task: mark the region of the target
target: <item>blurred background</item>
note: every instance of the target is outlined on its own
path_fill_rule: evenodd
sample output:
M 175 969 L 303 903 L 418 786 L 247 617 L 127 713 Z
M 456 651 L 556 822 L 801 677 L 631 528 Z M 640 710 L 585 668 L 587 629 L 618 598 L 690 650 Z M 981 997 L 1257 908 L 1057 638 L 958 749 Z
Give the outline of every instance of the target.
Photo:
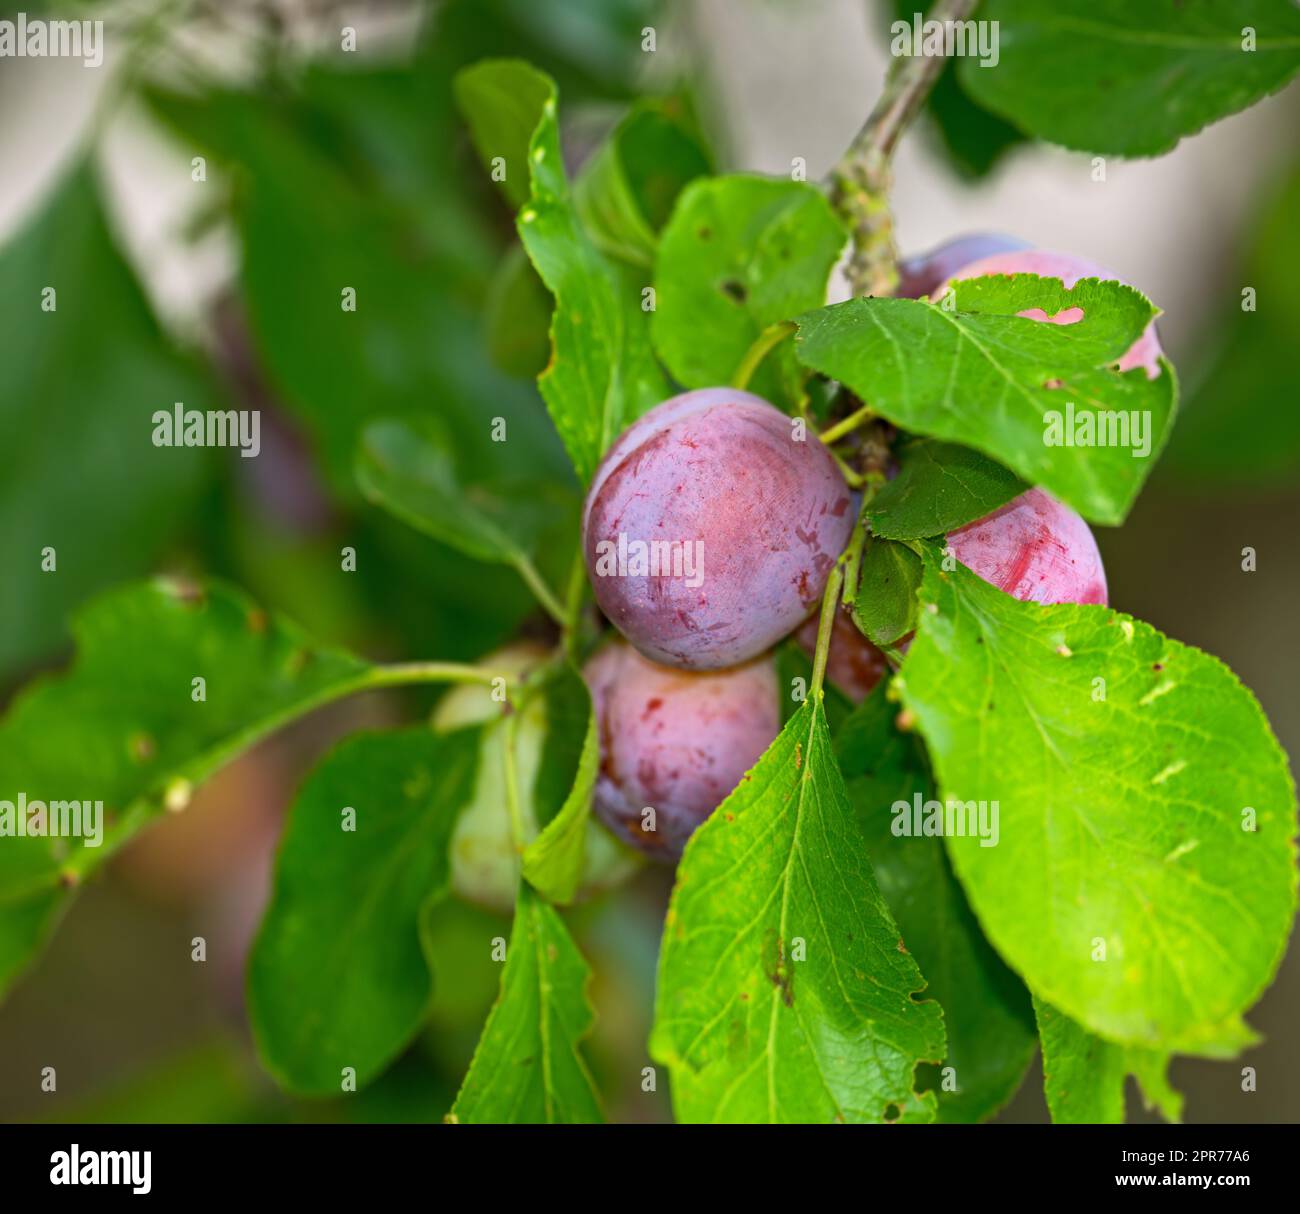
M 0 699 L 68 655 L 68 615 L 100 589 L 159 569 L 228 577 L 324 639 L 379 657 L 475 658 L 531 622 L 529 595 L 512 572 L 474 564 L 364 505 L 350 478 L 357 429 L 378 415 L 459 420 L 487 409 L 510 420 L 511 444 L 459 452 L 462 472 L 484 471 L 488 457 L 561 482 L 570 474 L 531 380 L 546 360 L 547 299 L 520 266 L 511 217 L 478 167 L 451 101 L 454 70 L 485 55 L 521 55 L 559 81 L 567 160 L 579 164 L 640 91 L 682 93 L 696 108 L 722 169 L 788 175 L 799 157 L 814 180 L 843 152 L 882 85 L 894 3 L 883 0 L 371 0 L 188 0 L 16 5 L 0 0 L 0 12 L 105 20 L 105 61 L 0 58 L 0 562 Z M 1114 605 L 1223 658 L 1256 693 L 1289 754 L 1300 741 L 1300 648 L 1294 638 L 1300 589 L 1300 314 L 1292 301 L 1300 272 L 1300 92 L 1294 87 L 1148 161 L 1106 161 L 1030 143 L 967 99 L 949 73 L 896 160 L 895 220 L 901 250 L 911 254 L 964 232 L 1000 230 L 1107 265 L 1164 307 L 1160 336 L 1182 379 L 1182 415 L 1169 450 L 1124 529 L 1098 531 Z M 369 697 L 320 713 L 256 748 L 203 790 L 190 809 L 143 834 L 77 900 L 46 953 L 0 1008 L 0 1120 L 438 1120 L 450 1105 L 497 987 L 485 940 L 508 932 L 507 922 L 449 900 L 434 922 L 440 965 L 430 1026 L 383 1079 L 347 1101 L 294 1101 L 278 1093 L 253 1059 L 243 1012 L 243 959 L 263 906 L 283 811 L 312 762 L 341 734 L 424 710 L 421 698 Z M 597 1027 L 590 1054 L 612 1120 L 667 1120 L 667 1092 L 640 1092 L 667 876 L 650 871 L 618 895 L 574 912 L 572 925 L 596 975 Z M 1174 1063 L 1189 1121 L 1300 1121 L 1299 961 L 1294 951 L 1250 1020 L 1267 1040 L 1242 1060 L 1257 1069 L 1257 1092 L 1243 1093 L 1239 1064 Z M 261 409 L 263 452 L 157 450 L 138 441 L 159 396 L 188 406 Z M 56 270 L 76 338 L 53 348 L 33 325 L 31 305 Z M 1002 1119 L 1047 1120 L 1037 1064 Z M 346 330 L 324 320 L 343 282 L 365 303 Z M 60 553 L 60 576 L 42 576 L 31 553 L 52 542 Z M 344 543 L 365 554 L 355 577 L 336 574 Z M 207 937 L 209 963 L 190 962 L 192 936 Z M 57 1092 L 40 1090 L 46 1066 L 57 1068 Z M 1244 288 L 1256 289 L 1257 311 L 1242 312 Z

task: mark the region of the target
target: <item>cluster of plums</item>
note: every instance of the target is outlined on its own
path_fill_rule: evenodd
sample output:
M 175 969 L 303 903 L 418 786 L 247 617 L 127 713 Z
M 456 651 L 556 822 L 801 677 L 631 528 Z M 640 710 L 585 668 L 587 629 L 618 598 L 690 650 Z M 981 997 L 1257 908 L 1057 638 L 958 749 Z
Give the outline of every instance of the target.
M 582 543 L 597 604 L 620 634 L 605 641 L 583 669 L 599 721 L 600 767 L 595 796 L 596 813 L 618 836 L 654 857 L 675 861 L 694 829 L 725 799 L 778 734 L 782 715 L 773 646 L 793 633 L 810 650 L 816 635 L 816 615 L 830 570 L 848 542 L 855 522 L 857 498 L 816 433 L 801 434 L 786 414 L 748 392 L 719 387 L 696 390 L 667 399 L 630 426 L 609 450 L 594 477 L 584 505 Z M 1049 603 L 1106 603 L 1105 575 L 1093 536 L 1083 519 L 1039 489 L 1031 489 L 991 514 L 948 535 L 951 554 L 981 577 L 1021 600 Z M 977 237 L 957 241 L 902 266 L 901 294 L 941 299 L 951 279 L 1024 272 L 1061 278 L 1068 288 L 1082 277 L 1117 277 L 1076 257 L 1030 250 L 1003 238 Z M 888 669 L 887 660 L 840 611 L 828 654 L 828 678 L 853 700 L 862 700 Z M 1142 366 L 1155 375 L 1159 348 L 1152 328 L 1125 355 L 1120 368 Z M 1028 313 L 1033 318 L 1067 324 L 1071 318 Z

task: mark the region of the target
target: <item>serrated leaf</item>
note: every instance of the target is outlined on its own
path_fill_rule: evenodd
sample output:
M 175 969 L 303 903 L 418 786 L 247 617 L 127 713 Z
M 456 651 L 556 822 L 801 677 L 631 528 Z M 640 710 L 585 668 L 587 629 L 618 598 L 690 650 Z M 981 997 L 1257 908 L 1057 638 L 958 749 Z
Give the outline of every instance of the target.
M 1146 0 L 1141 5 L 1122 0 L 986 0 L 979 16 L 999 29 L 999 62 L 985 67 L 977 56 L 962 57 L 958 70 L 961 83 L 976 100 L 1031 134 L 1078 150 L 1132 156 L 1151 156 L 1170 151 L 1182 137 L 1248 107 L 1283 86 L 1300 68 L 1300 14 L 1293 5 L 1269 0 Z M 1247 50 L 1243 31 L 1250 27 L 1255 44 Z
M 949 307 L 905 299 L 855 299 L 800 316 L 795 350 L 804 365 L 845 383 L 881 415 L 912 432 L 972 446 L 1060 498 L 1095 522 L 1120 523 L 1163 447 L 1174 409 L 1175 383 L 1172 367 L 1164 359 L 1154 381 L 1139 367 L 1122 374 L 1110 369 L 1144 330 L 1157 311 L 1138 291 L 1115 282 L 1083 279 L 1067 292 L 1060 280 L 1017 274 L 956 282 Z M 1018 314 L 1035 308 L 1053 317 L 1068 309 L 1081 309 L 1083 317 L 1070 324 L 1048 324 Z M 1075 443 L 1084 419 L 1108 445 Z
M 404 1047 L 422 1023 L 433 990 L 430 963 L 421 946 L 421 919 L 449 889 L 449 842 L 459 811 L 471 798 L 480 742 L 477 728 L 440 736 L 422 726 L 400 731 L 354 735 L 335 748 L 311 774 L 293 803 L 279 851 L 271 900 L 249 959 L 248 988 L 250 1022 L 261 1060 L 285 1089 L 320 1096 L 339 1092 L 343 1068 L 352 1067 L 359 1087 L 376 1078 Z M 344 827 L 344 808 L 355 811 L 354 828 Z
M 876 645 L 891 647 L 915 630 L 918 610 L 917 591 L 922 581 L 923 567 L 921 558 L 905 544 L 873 536 L 867 539 L 860 566 L 860 581 L 851 612 L 860 631 Z
M 921 593 L 921 624 L 897 685 L 927 741 L 943 799 L 998 806 L 997 844 L 988 847 L 972 834 L 945 840 L 956 871 L 990 940 L 1037 994 L 1089 1030 L 1109 1039 L 1154 1049 L 1212 1053 L 1271 980 L 1286 944 L 1295 907 L 1295 791 L 1283 754 L 1252 694 L 1217 659 L 1165 637 L 1145 623 L 1099 606 L 1045 606 L 1013 600 L 961 566 L 944 574 L 931 553 Z
M 190 448 L 158 448 L 152 444 L 154 410 L 170 413 L 175 401 L 197 411 L 215 407 L 213 388 L 199 368 L 172 348 L 114 243 L 92 169 L 80 163 L 60 183 L 37 215 L 0 248 L 0 329 L 5 335 L 5 353 L 0 359 L 0 447 L 8 456 L 0 494 L 0 567 L 8 572 L 0 588 L 0 674 L 10 676 L 50 655 L 64 642 L 67 613 L 111 582 L 147 573 L 160 551 L 186 522 L 215 467 L 213 452 Z M 44 569 L 47 548 L 54 553 L 58 569 Z
M 689 389 L 728 384 L 753 342 L 768 327 L 825 302 L 829 275 L 845 245 L 846 233 L 823 194 L 806 183 L 746 176 L 731 176 L 694 182 L 683 193 L 661 240 L 655 276 L 656 306 L 652 327 L 656 350 L 677 380 Z M 750 382 L 749 389 L 780 406 L 793 407 L 801 397 L 803 377 L 787 344 L 770 354 Z
M 1037 1044 L 1028 992 L 984 937 L 951 870 L 940 838 L 895 836 L 893 805 L 932 796 L 932 783 L 917 739 L 898 732 L 892 724 L 898 708 L 887 700 L 882 684 L 852 714 L 835 733 L 835 748 L 849 796 L 866 841 L 880 889 L 899 926 L 908 949 L 928 980 L 926 993 L 943 1007 L 948 1051 L 934 1085 L 940 1122 L 975 1122 L 991 1116 L 1018 1089 Z M 955 1081 L 955 1090 L 945 1090 L 944 1078 Z
M 865 844 L 843 786 L 820 702 L 808 700 L 741 783 L 692 837 L 680 862 L 661 947 L 652 1056 L 671 1068 L 674 1110 L 684 1122 L 871 1122 L 933 1119 L 934 1094 L 913 1094 L 916 1063 L 940 1059 L 945 1046 L 939 1005 L 918 996 L 925 983 L 876 887 Z
M 897 475 L 878 490 L 866 510 L 874 534 L 888 539 L 903 540 L 937 536 L 984 517 L 1029 487 L 1012 472 L 969 447 L 930 438 L 913 438 L 902 443 L 895 453 L 900 465 Z
M 366 686 L 374 668 L 344 652 L 316 646 L 293 624 L 266 614 L 244 595 L 219 583 L 191 589 L 160 580 L 115 590 L 92 603 L 74 621 L 77 656 L 68 672 L 37 681 L 17 696 L 0 726 L 0 801 L 70 799 L 103 800 L 105 823 L 102 844 L 92 848 L 83 839 L 10 837 L 0 843 L 0 989 L 5 988 L 39 945 L 73 886 L 94 870 L 137 830 L 162 812 L 165 794 L 183 807 L 190 788 L 273 729 L 323 703 Z M 204 678 L 206 700 L 192 699 L 192 679 Z
M 525 884 L 521 883 L 497 1002 L 492 1009 L 449 1119 L 464 1123 L 557 1124 L 591 1123 L 603 1121 L 598 1095 L 581 1053 L 580 1044 L 589 1031 L 594 1017 L 586 993 L 591 972 L 568 933 L 560 916 Z
M 1182 1097 L 1167 1081 L 1169 1054 L 1109 1043 L 1093 1035 L 1055 1009 L 1035 997 L 1033 1006 L 1042 1045 L 1045 1095 L 1053 1122 L 1071 1124 L 1117 1124 L 1125 1122 L 1125 1080 L 1130 1073 L 1138 1079 L 1147 1108 L 1158 1107 L 1168 1122 L 1181 1121 Z
M 547 742 L 535 785 L 535 800 L 541 831 L 528 845 L 523 855 L 523 874 L 527 881 L 550 901 L 567 905 L 577 894 L 585 862 L 591 803 L 600 757 L 596 718 L 587 689 L 576 669 L 566 666 L 547 688 Z M 558 807 L 549 803 L 548 786 L 553 789 L 558 775 L 567 791 Z M 570 759 L 575 732 L 581 741 L 575 764 Z M 574 708 L 582 705 L 582 724 L 575 730 Z M 564 771 L 556 771 L 555 756 L 560 755 Z
M 693 179 L 706 175 L 711 169 L 709 157 L 696 133 L 677 115 L 681 102 L 643 101 L 617 125 L 605 142 L 590 156 L 574 184 L 574 201 L 585 228 L 602 252 L 642 267 L 653 266 L 659 230 L 663 227 L 681 190 Z
M 536 270 L 555 301 L 551 325 L 552 360 L 537 381 L 549 412 L 582 482 L 586 484 L 609 444 L 628 424 L 669 395 L 669 389 L 650 349 L 647 315 L 642 310 L 642 286 L 625 268 L 611 263 L 596 248 L 580 222 L 567 181 L 560 148 L 555 87 L 548 77 L 518 61 L 487 61 L 459 74 L 492 72 L 495 97 L 514 80 L 516 94 L 533 100 L 533 127 L 528 149 L 530 192 L 517 220 L 520 237 Z M 480 124 L 489 121 L 480 114 L 473 120 Z

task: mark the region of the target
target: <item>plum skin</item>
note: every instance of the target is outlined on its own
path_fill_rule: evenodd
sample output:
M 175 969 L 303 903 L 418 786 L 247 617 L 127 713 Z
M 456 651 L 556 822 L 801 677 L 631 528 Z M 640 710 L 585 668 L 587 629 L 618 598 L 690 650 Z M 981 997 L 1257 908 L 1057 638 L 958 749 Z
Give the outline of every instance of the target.
M 1067 290 L 1081 279 L 1088 278 L 1124 282 L 1118 275 L 1081 257 L 1043 250 L 1026 249 L 994 253 L 964 265 L 931 294 L 934 302 L 941 300 L 951 282 L 989 275 L 1006 275 L 1025 273 L 1060 279 Z M 1155 379 L 1160 375 L 1159 361 L 1162 352 L 1154 319 L 1117 363 L 1121 372 L 1141 366 L 1149 379 Z M 1055 324 L 1072 324 L 1083 316 L 1080 309 L 1070 308 L 1050 318 L 1040 309 L 1030 309 L 1020 314 L 1030 318 Z
M 899 264 L 900 281 L 896 294 L 902 298 L 918 298 L 931 295 L 940 285 L 944 284 L 960 270 L 976 261 L 993 255 L 1030 249 L 1029 242 L 1001 233 L 974 233 L 952 239 L 926 252 L 903 259 Z
M 854 522 L 852 496 L 836 464 L 813 432 L 796 442 L 791 419 L 758 396 L 728 388 L 707 388 L 680 394 L 656 406 L 623 433 L 597 469 L 583 509 L 583 546 L 596 600 L 607 617 L 641 653 L 652 660 L 683 669 L 708 670 L 734 666 L 760 654 L 796 628 L 818 604 L 831 568 L 849 539 Z M 668 541 L 700 560 L 694 579 L 687 569 L 645 572 L 612 564 L 621 536 L 627 544 Z
M 827 654 L 826 678 L 854 704 L 862 703 L 890 669 L 886 655 L 857 628 L 848 609 L 842 606 L 835 613 Z M 812 616 L 795 634 L 796 641 L 810 657 L 814 657 L 820 622 L 818 616 Z
M 771 655 L 721 672 L 686 672 L 653 663 L 619 639 L 598 650 L 582 671 L 592 695 L 599 728 L 600 764 L 593 800 L 596 813 L 615 834 L 659 861 L 676 862 L 692 832 L 721 804 L 776 737 L 781 728 L 778 677 Z M 653 830 L 642 829 L 645 808 L 654 808 Z
M 1020 600 L 1046 604 L 1107 604 L 1107 584 L 1100 554 L 1090 528 L 1078 514 L 1039 488 L 1032 488 L 983 518 L 949 533 L 946 540 L 953 555 L 984 580 Z

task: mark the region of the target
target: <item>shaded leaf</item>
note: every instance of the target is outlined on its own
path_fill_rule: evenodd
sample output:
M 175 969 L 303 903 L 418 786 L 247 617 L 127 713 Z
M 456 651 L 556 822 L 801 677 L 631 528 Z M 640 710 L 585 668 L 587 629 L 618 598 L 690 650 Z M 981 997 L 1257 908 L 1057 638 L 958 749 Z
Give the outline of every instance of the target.
M 987 515 L 1029 487 L 1003 466 L 967 447 L 930 438 L 916 438 L 903 442 L 895 452 L 900 465 L 897 475 L 878 490 L 866 510 L 874 535 L 897 540 L 923 538 L 944 534 Z
M 458 812 L 471 798 L 479 745 L 477 729 L 439 736 L 422 726 L 401 731 L 353 735 L 333 750 L 313 772 L 295 799 L 280 846 L 271 900 L 249 960 L 249 1016 L 263 1065 L 290 1091 L 321 1095 L 338 1093 L 344 1068 L 353 1068 L 358 1087 L 376 1078 L 404 1047 L 422 1023 L 432 992 L 430 964 L 421 947 L 420 919 L 449 888 L 448 846 Z M 345 808 L 354 811 L 354 826 L 344 826 Z
M 904 544 L 872 536 L 868 538 L 862 557 L 858 591 L 851 610 L 855 622 L 864 635 L 876 645 L 893 646 L 915 630 L 918 607 L 916 595 L 922 580 L 923 568 L 921 558 Z
M 948 1049 L 941 1068 L 930 1080 L 938 1102 L 939 1122 L 974 1122 L 992 1116 L 1019 1087 L 1037 1044 L 1028 992 L 984 937 L 953 874 L 939 838 L 894 834 L 895 804 L 933 797 L 932 782 L 918 741 L 892 727 L 897 708 L 888 701 L 883 684 L 836 730 L 835 747 L 854 811 L 865 836 L 880 889 L 899 926 L 908 949 L 928 979 L 926 994 L 943 1007 Z
M 16 802 L 20 793 L 37 800 L 103 800 L 105 822 L 102 844 L 90 847 L 85 839 L 30 837 L 5 838 L 0 857 L 0 990 L 26 965 L 75 885 L 165 807 L 184 808 L 191 788 L 267 733 L 317 706 L 370 684 L 374 668 L 346 653 L 316 646 L 293 624 L 270 616 L 236 590 L 216 583 L 201 589 L 159 581 L 117 589 L 90 604 L 74 621 L 77 655 L 68 672 L 36 681 L 17 696 L 0 725 L 0 801 Z M 205 700 L 192 699 L 195 678 L 205 679 Z
M 0 448 L 8 457 L 0 494 L 0 564 L 8 573 L 0 589 L 0 672 L 11 673 L 48 655 L 66 639 L 67 612 L 111 582 L 147 572 L 167 541 L 184 525 L 214 467 L 215 453 L 195 448 L 157 448 L 152 443 L 154 411 L 171 413 L 175 401 L 201 411 L 214 406 L 212 386 L 195 365 L 175 351 L 159 328 L 132 273 L 115 248 L 91 169 L 81 164 L 63 180 L 37 216 L 0 249 L 0 325 L 5 335 L 5 353 L 0 359 Z M 42 568 L 47 549 L 53 550 L 56 568 Z
M 358 456 L 357 475 L 364 495 L 417 529 L 478 560 L 519 566 L 539 548 L 539 530 L 545 525 L 548 537 L 558 532 L 562 523 L 570 534 L 577 524 L 577 498 L 553 485 L 533 481 L 510 484 L 462 483 L 449 443 L 426 422 L 421 433 L 402 422 L 386 421 L 372 424 L 365 432 Z M 540 501 L 548 504 L 546 512 L 537 508 Z

